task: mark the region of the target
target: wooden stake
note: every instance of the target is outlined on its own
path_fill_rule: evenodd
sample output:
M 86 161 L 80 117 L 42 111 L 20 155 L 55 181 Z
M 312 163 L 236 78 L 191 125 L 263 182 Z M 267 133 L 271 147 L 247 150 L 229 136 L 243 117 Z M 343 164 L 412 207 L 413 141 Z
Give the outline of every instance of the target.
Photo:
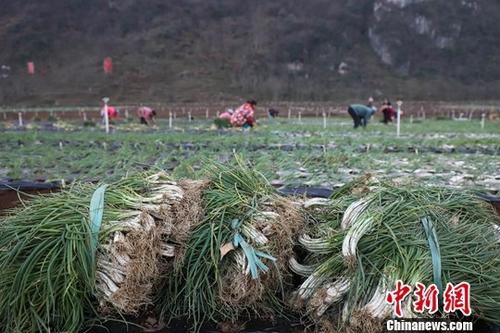
M 484 129 L 485 128 L 485 124 L 486 114 L 484 113 L 482 113 L 481 118 L 481 129 Z
M 108 110 L 108 106 L 109 98 L 105 97 L 104 99 L 103 97 L 104 107 L 104 114 L 105 130 L 106 134 L 109 134 L 109 123 Z
M 401 115 L 401 111 L 402 101 L 397 101 L 397 137 L 401 136 L 400 135 L 400 127 Z
M 22 113 L 20 112 L 18 112 L 18 123 L 19 127 L 23 127 L 23 120 Z
M 169 127 L 171 130 L 173 121 L 172 115 L 172 112 L 169 112 Z

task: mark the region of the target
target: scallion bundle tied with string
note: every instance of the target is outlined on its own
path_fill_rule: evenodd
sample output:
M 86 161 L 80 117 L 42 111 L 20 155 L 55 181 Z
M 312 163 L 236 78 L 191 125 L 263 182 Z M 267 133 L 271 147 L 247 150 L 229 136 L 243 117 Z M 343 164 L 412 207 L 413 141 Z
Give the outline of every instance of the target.
M 105 186 L 79 184 L 58 193 L 34 197 L 22 207 L 14 209 L 0 221 L 0 316 L 3 320 L 0 324 L 0 332 L 41 332 L 58 331 L 77 332 L 87 319 L 115 312 L 126 314 L 137 314 L 151 303 L 153 287 L 159 276 L 164 261 L 171 260 L 176 251 L 175 237 L 171 237 L 172 231 L 179 222 L 174 220 L 185 205 L 185 189 L 190 190 L 196 182 L 192 182 L 186 187 L 174 182 L 163 171 L 155 174 L 136 174 Z
M 237 321 L 241 315 L 251 313 L 262 316 L 275 314 L 282 309 L 285 296 L 285 286 L 290 275 L 287 262 L 291 256 L 295 236 L 303 224 L 303 218 L 298 205 L 289 200 L 278 195 L 263 176 L 237 158 L 237 166 L 230 166 L 217 164 L 210 166 L 207 173 L 209 180 L 202 196 L 205 215 L 201 223 L 193 229 L 187 245 L 183 265 L 166 279 L 166 284 L 158 298 L 164 319 L 187 316 L 196 331 L 205 321 Z
M 349 184 L 349 190 L 343 189 L 326 204 L 322 201 L 312 201 L 306 207 L 319 223 L 312 226 L 308 232 L 299 238 L 301 244 L 308 254 L 300 264 L 296 258 L 290 261 L 290 269 L 304 277 L 304 281 L 296 292 L 295 305 L 305 308 L 315 322 L 324 324 L 328 322 L 340 330 L 347 329 L 351 332 L 377 332 L 382 329 L 381 322 L 393 315 L 391 306 L 384 300 L 388 292 L 394 290 L 397 279 L 415 288 L 416 283 L 443 285 L 467 282 L 471 284 L 471 303 L 474 316 L 495 323 L 500 323 L 500 246 L 497 235 L 499 220 L 492 207 L 472 192 L 461 190 L 421 186 L 410 184 L 405 187 L 384 183 L 371 183 L 362 185 L 370 191 L 352 191 L 356 184 Z M 403 305 L 403 314 L 405 318 L 426 316 L 413 311 L 411 296 Z

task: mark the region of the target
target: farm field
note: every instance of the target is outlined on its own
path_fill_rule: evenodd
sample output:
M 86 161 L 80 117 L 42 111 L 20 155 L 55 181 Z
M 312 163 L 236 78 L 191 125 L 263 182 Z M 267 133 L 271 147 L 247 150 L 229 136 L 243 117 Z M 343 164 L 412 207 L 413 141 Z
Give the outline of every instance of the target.
M 286 117 L 273 120 L 261 117 L 257 127 L 249 132 L 233 129 L 216 130 L 212 120 L 198 119 L 191 121 L 177 118 L 170 129 L 168 119 L 160 119 L 155 127 L 150 128 L 140 125 L 133 119 L 120 121 L 112 126 L 112 134 L 106 135 L 100 125 L 86 126 L 79 120 L 27 121 L 20 128 L 15 120 L 0 123 L 1 138 L 0 145 L 0 180 L 5 182 L 22 180 L 33 181 L 82 181 L 115 180 L 132 171 L 155 168 L 167 170 L 176 177 L 199 178 L 203 171 L 203 164 L 211 160 L 232 163 L 235 153 L 252 162 L 253 166 L 276 186 L 316 186 L 335 188 L 361 175 L 369 173 L 381 179 L 388 179 L 403 183 L 414 181 L 425 184 L 435 184 L 453 187 L 475 188 L 495 193 L 500 190 L 500 122 L 488 121 L 482 129 L 478 119 L 461 121 L 428 119 L 403 119 L 400 138 L 396 136 L 396 125 L 382 125 L 376 117 L 366 129 L 353 130 L 350 119 L 342 117 L 329 117 L 324 128 L 323 118 L 308 117 L 287 119 Z
M 498 218 L 492 205 L 500 190 L 500 123 L 492 120 L 404 117 L 397 137 L 395 124 L 383 125 L 376 116 L 366 128 L 353 129 L 351 119 L 344 116 L 260 118 L 252 130 L 217 128 L 213 119 L 159 118 L 154 126 L 140 125 L 136 119 L 121 119 L 112 124 L 109 135 L 95 119 L 55 117 L 43 120 L 27 119 L 21 124 L 13 118 L 0 123 L 0 185 L 5 188 L 36 183 L 61 186 L 49 196 L 31 196 L 29 201 L 14 191 L 0 201 L 24 201 L 1 217 L 5 233 L 0 248 L 7 249 L 17 241 L 22 253 L 3 274 L 5 299 L 15 299 L 15 313 L 5 301 L 0 310 L 11 318 L 0 330 L 37 332 L 53 325 L 55 330 L 77 332 L 95 325 L 94 319 L 104 321 L 90 332 L 123 332 L 130 322 L 133 332 L 142 332 L 140 325 L 159 332 L 226 332 L 224 325 L 238 329 L 271 330 L 305 332 L 305 327 L 360 327 L 357 332 L 379 333 L 380 319 L 388 315 L 368 311 L 368 305 L 379 302 L 377 291 L 385 273 L 405 266 L 398 260 L 408 257 L 409 270 L 396 273 L 410 281 L 420 279 L 431 284 L 432 262 L 425 235 L 427 223 L 433 223 L 440 239 L 446 276 L 452 276 L 457 281 L 471 281 L 474 288 L 474 317 L 475 332 L 495 332 L 498 324 L 498 234 L 490 222 Z M 40 248 L 40 268 L 49 257 L 60 274 L 48 269 L 27 268 L 29 278 L 18 282 L 16 272 L 25 267 L 25 259 Z M 96 204 L 102 205 L 103 214 L 99 240 L 80 236 L 87 233 Z M 331 305 L 326 297 L 318 304 L 327 287 L 342 293 Z M 71 286 L 74 280 L 83 288 L 68 295 L 61 286 Z M 372 227 L 355 242 L 354 228 Z M 306 187 L 314 188 L 310 199 L 294 191 Z M 348 322 L 339 316 L 339 305 L 350 312 Z M 86 274 L 89 259 L 96 268 L 95 276 Z M 33 305 L 45 311 L 43 316 L 29 314 Z M 456 264 L 466 254 L 470 267 Z M 21 289 L 29 297 L 15 298 Z M 348 308 L 349 297 L 355 299 L 355 306 Z M 9 252 L 4 250 L 2 260 L 7 263 Z M 54 191 L 53 187 L 27 194 Z M 353 207 L 363 207 L 357 216 Z M 62 298 L 65 306 L 56 306 Z M 60 322 L 53 318 L 71 318 Z

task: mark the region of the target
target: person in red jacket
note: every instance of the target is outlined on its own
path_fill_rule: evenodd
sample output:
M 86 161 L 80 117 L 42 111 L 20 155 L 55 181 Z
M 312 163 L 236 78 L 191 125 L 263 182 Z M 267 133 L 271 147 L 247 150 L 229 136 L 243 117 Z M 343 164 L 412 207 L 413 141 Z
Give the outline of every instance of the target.
M 108 105 L 107 110 L 108 116 L 108 120 L 111 121 L 118 118 L 118 111 L 115 107 Z M 104 105 L 101 109 L 101 110 L 100 114 L 104 122 L 105 109 Z
M 387 124 L 390 122 L 392 122 L 396 115 L 396 113 L 390 101 L 386 99 L 383 104 L 381 109 L 382 115 L 383 113 L 383 118 L 382 122 L 385 124 Z
M 249 100 L 242 105 L 237 109 L 234 112 L 231 117 L 231 125 L 237 127 L 241 127 L 246 128 L 255 126 L 255 107 L 258 103 L 254 100 Z

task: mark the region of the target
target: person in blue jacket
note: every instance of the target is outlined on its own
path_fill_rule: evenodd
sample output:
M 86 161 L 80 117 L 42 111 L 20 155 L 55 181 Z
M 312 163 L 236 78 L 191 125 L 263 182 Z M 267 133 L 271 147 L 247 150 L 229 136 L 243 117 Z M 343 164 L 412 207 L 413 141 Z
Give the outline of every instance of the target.
M 348 107 L 348 112 L 351 117 L 352 117 L 354 124 L 354 128 L 358 128 L 360 125 L 364 127 L 365 127 L 376 110 L 375 108 L 360 104 L 353 104 Z

